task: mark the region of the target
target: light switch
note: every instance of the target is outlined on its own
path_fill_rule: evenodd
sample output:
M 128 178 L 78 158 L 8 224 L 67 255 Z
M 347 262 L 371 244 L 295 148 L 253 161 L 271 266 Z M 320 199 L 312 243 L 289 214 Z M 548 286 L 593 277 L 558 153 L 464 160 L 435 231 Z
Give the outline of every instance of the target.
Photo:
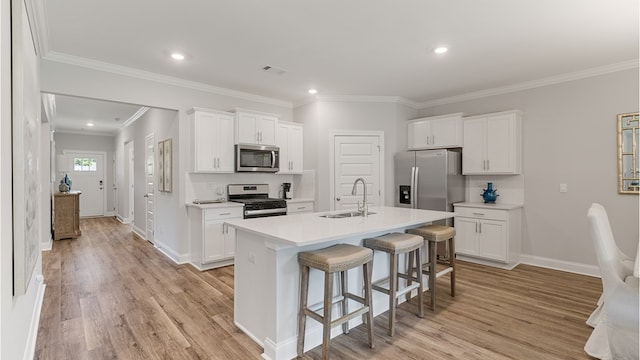
M 564 183 L 561 183 L 559 189 L 560 193 L 567 193 L 568 191 L 568 185 Z

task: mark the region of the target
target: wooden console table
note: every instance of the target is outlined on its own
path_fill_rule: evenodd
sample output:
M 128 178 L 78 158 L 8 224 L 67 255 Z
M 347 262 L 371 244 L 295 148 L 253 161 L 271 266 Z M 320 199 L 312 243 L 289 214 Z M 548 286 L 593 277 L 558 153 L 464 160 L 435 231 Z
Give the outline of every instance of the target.
M 80 214 L 79 203 L 80 191 L 71 191 L 66 193 L 59 192 L 54 194 L 54 206 L 53 210 L 54 214 L 53 220 L 54 234 L 54 240 L 70 238 L 76 238 L 81 235 L 79 223 L 79 212 Z

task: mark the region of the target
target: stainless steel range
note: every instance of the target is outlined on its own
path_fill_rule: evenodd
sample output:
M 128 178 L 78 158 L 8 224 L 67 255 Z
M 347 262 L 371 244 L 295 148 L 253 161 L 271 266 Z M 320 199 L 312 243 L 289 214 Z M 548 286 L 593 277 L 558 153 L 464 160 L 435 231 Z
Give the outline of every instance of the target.
M 232 184 L 228 186 L 228 195 L 229 201 L 244 203 L 244 219 L 272 216 L 286 215 L 287 211 L 287 205 L 286 200 L 274 198 L 269 198 L 269 186 L 266 184 Z

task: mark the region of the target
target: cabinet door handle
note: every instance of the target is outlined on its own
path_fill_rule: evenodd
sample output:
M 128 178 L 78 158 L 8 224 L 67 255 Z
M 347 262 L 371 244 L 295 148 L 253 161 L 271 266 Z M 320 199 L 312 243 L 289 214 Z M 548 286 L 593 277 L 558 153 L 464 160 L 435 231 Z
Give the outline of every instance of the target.
M 482 233 L 482 223 L 478 223 L 479 225 L 479 233 Z
M 432 135 L 432 144 L 435 145 L 435 135 Z
M 490 160 L 486 160 L 487 162 L 487 170 L 490 170 Z

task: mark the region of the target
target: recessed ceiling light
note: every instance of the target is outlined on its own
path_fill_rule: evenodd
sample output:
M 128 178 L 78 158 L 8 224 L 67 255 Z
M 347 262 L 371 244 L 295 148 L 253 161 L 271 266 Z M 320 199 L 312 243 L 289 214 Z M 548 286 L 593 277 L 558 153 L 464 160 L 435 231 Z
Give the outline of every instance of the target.
M 178 53 L 172 53 L 171 56 L 174 60 L 184 60 L 185 58 L 186 57 L 182 54 Z
M 95 124 L 92 122 L 88 122 L 85 124 L 89 127 L 93 127 Z
M 448 50 L 448 48 L 444 47 L 437 47 L 439 48 L 435 48 L 434 51 L 437 54 L 442 54 L 447 52 Z
M 308 92 L 310 94 L 317 94 L 317 90 L 315 89 L 309 89 Z

